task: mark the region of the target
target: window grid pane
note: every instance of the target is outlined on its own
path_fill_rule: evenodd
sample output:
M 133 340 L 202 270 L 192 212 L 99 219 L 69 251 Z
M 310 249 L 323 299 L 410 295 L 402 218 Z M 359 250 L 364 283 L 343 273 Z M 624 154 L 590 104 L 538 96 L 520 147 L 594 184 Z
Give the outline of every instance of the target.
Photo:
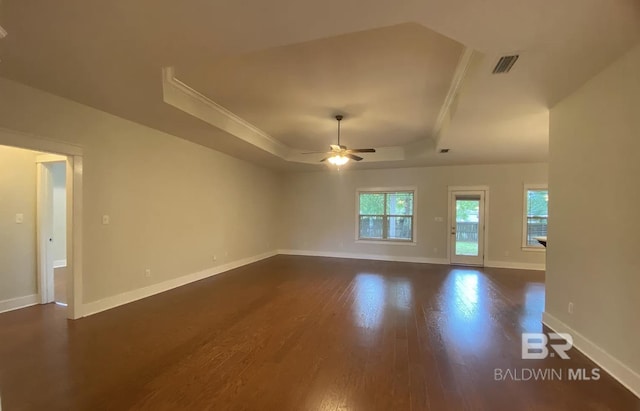
M 384 212 L 385 194 L 383 193 L 361 193 L 360 196 L 359 207 L 359 211 L 360 215 L 384 215 L 385 211 Z
M 359 234 L 360 238 L 373 239 L 383 239 L 383 216 L 360 216 L 360 223 Z
M 413 241 L 413 216 L 414 208 L 413 201 L 414 192 L 392 191 L 390 192 L 379 192 L 359 193 L 359 238 L 364 239 L 397 241 Z
M 406 192 L 393 192 L 387 194 L 386 206 L 388 215 L 413 215 L 413 194 Z
M 547 236 L 548 206 L 548 190 L 544 189 L 536 189 L 532 190 L 527 190 L 527 206 L 526 225 L 527 229 L 526 234 L 526 245 L 534 247 L 541 247 L 541 246 L 535 237 L 540 237 Z
M 540 246 L 539 242 L 534 238 L 538 237 L 547 236 L 547 217 L 527 217 L 527 245 L 532 246 Z
M 406 216 L 387 216 L 387 231 L 388 235 L 387 238 L 397 240 L 412 240 L 412 216 Z

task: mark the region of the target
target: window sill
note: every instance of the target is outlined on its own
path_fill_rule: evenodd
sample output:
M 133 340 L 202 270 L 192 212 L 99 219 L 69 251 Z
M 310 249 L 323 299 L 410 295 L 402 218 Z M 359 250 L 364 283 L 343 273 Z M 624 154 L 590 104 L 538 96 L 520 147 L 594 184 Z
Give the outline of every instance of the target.
M 359 240 L 355 240 L 355 243 L 360 244 L 364 244 L 387 245 L 391 245 L 412 246 L 416 246 L 418 242 L 412 241 L 404 241 L 382 240 L 361 240 L 357 239 Z
M 523 250 L 521 251 L 529 252 L 533 252 L 546 253 L 546 247 L 540 246 L 524 246 L 520 248 Z

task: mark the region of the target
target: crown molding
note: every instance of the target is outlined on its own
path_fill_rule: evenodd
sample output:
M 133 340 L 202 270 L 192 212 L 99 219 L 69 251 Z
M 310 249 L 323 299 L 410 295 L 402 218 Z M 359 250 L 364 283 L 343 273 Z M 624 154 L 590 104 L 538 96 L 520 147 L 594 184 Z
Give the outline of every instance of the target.
M 443 132 L 449 125 L 453 116 L 458 96 L 468 72 L 474 53 L 473 49 L 465 47 L 461 54 L 455 71 L 447 94 L 441 108 L 435 124 L 432 130 L 432 135 L 437 145 L 440 141 Z
M 303 150 L 290 147 L 275 139 L 263 130 L 237 115 L 177 78 L 174 67 L 162 67 L 162 81 L 163 101 L 168 104 L 209 124 L 226 132 L 231 135 L 286 161 L 318 165 L 324 154 L 312 155 L 302 154 Z M 410 158 L 425 157 L 434 152 L 435 145 L 433 139 L 426 138 L 404 146 L 397 146 L 376 148 L 376 153 L 367 153 L 366 162 L 402 161 Z M 453 77 L 456 83 L 461 83 L 461 77 L 457 75 Z M 450 107 L 451 103 L 448 95 L 447 101 Z M 464 64 L 466 73 L 468 62 Z M 470 55 L 462 60 L 470 59 Z
M 164 102 L 177 108 L 226 132 L 242 140 L 281 158 L 285 159 L 289 156 L 290 148 L 281 143 L 259 128 L 233 113 L 175 77 L 175 70 L 172 66 L 162 68 L 163 76 L 163 98 Z

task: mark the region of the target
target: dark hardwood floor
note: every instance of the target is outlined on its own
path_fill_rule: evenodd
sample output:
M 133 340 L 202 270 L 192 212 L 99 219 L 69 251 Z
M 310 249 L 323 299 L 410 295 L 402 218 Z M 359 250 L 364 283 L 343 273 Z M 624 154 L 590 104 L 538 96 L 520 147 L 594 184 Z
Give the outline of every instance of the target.
M 542 332 L 541 316 L 544 303 L 544 274 L 539 272 L 287 256 L 279 256 L 78 321 L 66 321 L 63 307 L 52 305 L 33 307 L 0 315 L 0 392 L 3 410 L 172 410 L 492 410 L 640 410 L 640 401 L 603 371 L 598 381 L 567 381 L 566 369 L 585 368 L 590 371 L 595 365 L 575 350 L 569 351 L 570 359 L 521 360 L 521 332 Z M 496 381 L 496 369 L 520 371 L 525 368 L 565 370 L 561 380 L 517 381 L 513 377 Z

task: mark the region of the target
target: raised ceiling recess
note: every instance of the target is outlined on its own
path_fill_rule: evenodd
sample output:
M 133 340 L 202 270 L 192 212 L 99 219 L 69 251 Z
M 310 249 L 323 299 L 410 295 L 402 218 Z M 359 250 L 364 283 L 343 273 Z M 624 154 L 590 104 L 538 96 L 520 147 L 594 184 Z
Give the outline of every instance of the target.
M 113 0 L 101 2 L 16 0 L 0 2 L 0 24 L 9 34 L 0 41 L 0 75 L 263 166 L 290 170 L 311 169 L 320 160 L 300 153 L 322 150 L 335 139 L 335 114 L 344 113 L 344 144 L 349 147 L 372 147 L 377 150 L 351 165 L 360 168 L 540 161 L 548 159 L 549 109 L 640 41 L 640 3 L 636 0 L 597 1 L 569 0 L 549 4 L 527 0 L 440 0 L 400 2 L 389 0 L 258 1 L 213 1 L 187 0 L 176 2 Z M 500 57 L 518 54 L 518 60 L 507 73 L 492 74 Z M 438 152 L 443 148 L 452 150 L 444 156 Z
M 467 65 L 469 60 L 462 58 L 469 53 L 461 44 L 417 24 L 408 23 L 395 26 L 349 34 L 251 53 L 219 60 L 212 64 L 188 68 L 177 67 L 165 74 L 165 101 L 217 127 L 228 128 L 228 122 L 223 118 L 214 119 L 213 113 L 207 113 L 207 106 L 220 114 L 227 114 L 234 125 L 244 124 L 246 130 L 232 130 L 245 140 L 248 134 L 257 134 L 261 146 L 289 161 L 318 162 L 300 155 L 303 151 L 322 150 L 333 142 L 335 125 L 330 119 L 333 112 L 344 112 L 349 119 L 343 125 L 348 134 L 343 143 L 353 146 L 375 147 L 379 152 L 364 161 L 404 161 L 406 145 L 419 144 L 433 147 L 450 91 L 461 63 Z M 167 94 L 172 82 L 198 96 L 197 101 L 178 104 Z

